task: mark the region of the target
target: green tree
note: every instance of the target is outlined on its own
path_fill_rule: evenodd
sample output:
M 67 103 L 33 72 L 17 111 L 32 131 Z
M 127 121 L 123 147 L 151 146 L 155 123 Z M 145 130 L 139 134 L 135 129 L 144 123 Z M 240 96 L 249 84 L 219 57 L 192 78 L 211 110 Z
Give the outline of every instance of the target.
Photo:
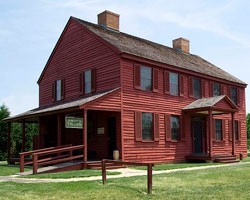
M 2 120 L 10 116 L 10 114 L 9 110 L 5 105 L 1 105 L 3 106 L 0 106 L 0 161 L 2 160 L 6 160 L 7 158 L 7 142 L 8 134 L 7 136 L 8 128 L 8 124 Z M 11 153 L 13 157 L 19 157 L 19 153 L 21 152 L 22 142 L 22 128 L 21 123 L 12 123 L 11 126 Z M 25 146 L 25 150 L 28 151 L 32 150 L 33 146 L 33 136 L 38 134 L 38 126 L 37 124 L 28 123 L 26 126 L 25 137 L 26 141 Z
M 247 114 L 247 120 L 246 118 L 247 124 L 247 137 L 248 145 L 248 149 L 250 149 L 250 113 Z
M 7 156 L 7 133 L 8 127 L 7 123 L 3 121 L 3 119 L 9 117 L 10 115 L 9 109 L 4 105 L 1 105 L 0 108 L 0 160 L 6 160 Z

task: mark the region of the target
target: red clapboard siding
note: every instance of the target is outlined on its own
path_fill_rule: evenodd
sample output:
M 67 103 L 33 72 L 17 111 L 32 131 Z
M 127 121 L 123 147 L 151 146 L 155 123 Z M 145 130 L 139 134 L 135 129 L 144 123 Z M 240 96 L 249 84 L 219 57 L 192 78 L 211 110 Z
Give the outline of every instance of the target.
M 120 68 L 119 57 L 110 49 L 85 30 L 83 26 L 80 25 L 72 20 L 70 20 L 68 25 L 49 63 L 39 84 L 39 105 L 42 106 L 53 104 L 52 97 L 52 82 L 58 79 L 65 79 L 65 93 L 64 100 L 67 101 L 79 98 L 80 92 L 79 79 L 80 73 L 86 70 L 95 68 L 96 78 L 96 92 L 118 87 L 120 86 Z M 93 92 L 94 88 L 92 88 Z
M 121 64 L 123 71 L 122 77 L 123 83 L 123 106 L 124 110 L 122 118 L 123 120 L 124 160 L 131 161 L 141 161 L 164 162 L 181 161 L 185 160 L 185 156 L 192 153 L 192 141 L 190 124 L 190 120 L 185 118 L 184 124 L 182 128 L 182 141 L 176 142 L 166 141 L 165 120 L 165 116 L 176 115 L 181 115 L 182 108 L 194 101 L 193 97 L 189 97 L 188 89 L 189 78 L 188 80 L 189 74 L 182 74 L 183 78 L 183 96 L 172 96 L 165 93 L 165 85 L 166 81 L 164 78 L 165 70 L 157 66 L 158 72 L 158 92 L 156 93 L 149 91 L 142 91 L 134 88 L 134 80 L 130 77 L 134 77 L 134 63 L 129 60 L 122 59 Z M 151 112 L 159 115 L 159 142 L 139 142 L 135 140 L 135 133 L 136 129 L 134 121 L 135 112 Z M 219 154 L 231 152 L 232 145 L 228 137 L 228 128 L 225 124 L 225 138 L 223 142 L 213 142 L 213 152 Z M 236 146 L 236 153 L 241 152 L 245 154 L 246 145 L 245 144 L 246 140 L 245 127 L 241 125 L 244 138 Z M 245 121 L 245 114 L 243 109 L 235 115 L 235 119 Z M 204 86 L 205 90 L 205 96 L 210 96 L 209 80 L 206 80 Z M 228 114 L 226 115 L 219 115 L 217 118 L 229 120 L 232 116 Z

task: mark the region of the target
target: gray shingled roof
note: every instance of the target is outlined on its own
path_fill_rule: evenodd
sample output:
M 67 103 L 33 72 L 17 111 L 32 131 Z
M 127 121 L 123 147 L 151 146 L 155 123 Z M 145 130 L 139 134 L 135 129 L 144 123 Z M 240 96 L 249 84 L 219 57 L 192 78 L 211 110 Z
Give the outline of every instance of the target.
M 45 108 L 37 108 L 11 117 L 3 119 L 6 121 L 13 121 L 17 119 L 19 119 L 36 116 L 40 114 L 56 111 L 63 110 L 76 107 L 77 108 L 87 103 L 97 99 L 110 93 L 119 89 L 120 88 L 115 88 L 117 89 L 114 89 L 100 93 L 87 97 L 85 97 L 81 99 L 56 105 Z
M 225 98 L 227 98 L 226 95 L 221 95 L 219 96 L 199 99 L 195 101 L 183 108 L 183 110 L 189 110 L 199 108 L 206 108 L 214 106 L 214 105 L 220 101 Z
M 121 32 L 108 29 L 104 27 L 72 17 L 76 20 L 82 24 L 82 25 L 114 46 L 122 52 L 148 59 L 177 67 L 196 72 L 212 76 L 218 78 L 223 79 L 237 83 L 247 84 L 230 74 L 219 68 L 202 58 L 196 55 L 183 53 L 175 49 L 140 38 Z

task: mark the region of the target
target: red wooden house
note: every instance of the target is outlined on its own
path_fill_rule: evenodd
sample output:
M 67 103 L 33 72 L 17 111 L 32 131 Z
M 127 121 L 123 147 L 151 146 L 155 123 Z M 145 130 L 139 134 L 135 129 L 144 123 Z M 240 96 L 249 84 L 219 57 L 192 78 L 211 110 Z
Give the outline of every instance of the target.
M 98 15 L 98 25 L 74 17 L 70 17 L 38 81 L 39 89 L 39 107 L 19 115 L 8 118 L 6 122 L 19 122 L 23 124 L 23 143 L 25 143 L 25 124 L 31 122 L 39 123 L 39 134 L 35 148 L 39 149 L 70 144 L 74 145 L 83 145 L 84 162 L 112 157 L 113 150 L 119 150 L 120 159 L 124 161 L 165 162 L 172 162 L 183 161 L 187 159 L 201 158 L 214 160 L 218 155 L 224 155 L 247 156 L 246 134 L 245 83 L 202 58 L 189 52 L 189 41 L 183 38 L 173 39 L 173 47 L 169 47 L 127 34 L 119 31 L 119 15 L 108 11 L 104 11 Z M 10 145 L 11 131 L 9 131 L 9 160 L 11 160 Z

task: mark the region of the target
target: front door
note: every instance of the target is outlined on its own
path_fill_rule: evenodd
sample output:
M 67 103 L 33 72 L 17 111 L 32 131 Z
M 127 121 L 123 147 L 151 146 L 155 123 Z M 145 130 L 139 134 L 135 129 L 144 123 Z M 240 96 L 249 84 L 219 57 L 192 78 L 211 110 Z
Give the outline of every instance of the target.
M 108 155 L 111 159 L 113 156 L 113 150 L 116 150 L 117 146 L 116 145 L 116 117 L 112 117 L 108 118 Z
M 194 140 L 193 146 L 194 148 L 193 149 L 194 153 L 203 153 L 202 137 L 203 133 L 203 121 L 201 117 L 194 117 L 192 121 L 193 133 L 193 142 Z

